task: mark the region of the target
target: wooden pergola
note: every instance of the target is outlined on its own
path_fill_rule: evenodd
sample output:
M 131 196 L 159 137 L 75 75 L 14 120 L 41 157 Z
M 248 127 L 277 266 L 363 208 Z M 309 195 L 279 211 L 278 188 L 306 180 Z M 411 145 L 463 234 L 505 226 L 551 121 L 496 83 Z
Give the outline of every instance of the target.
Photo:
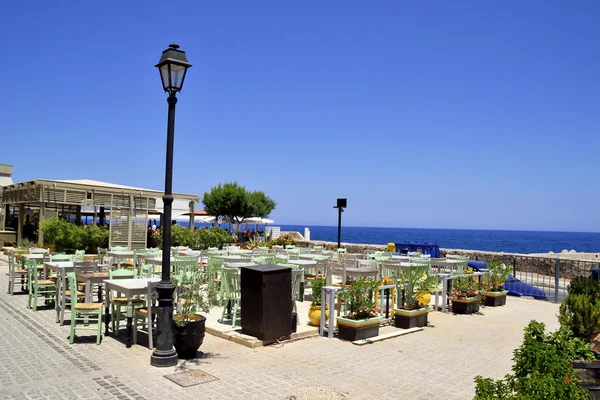
M 3 188 L 2 199 L 4 218 L 0 218 L 3 230 L 11 207 L 18 208 L 18 219 L 17 242 L 21 242 L 26 211 L 35 208 L 39 209 L 39 222 L 51 217 L 74 215 L 77 223 L 81 223 L 82 208 L 88 215 L 93 213 L 95 224 L 98 216 L 102 224 L 108 213 L 109 221 L 109 246 L 122 245 L 131 249 L 146 248 L 148 214 L 156 208 L 157 199 L 162 198 L 163 192 L 90 180 L 37 180 L 12 184 Z M 174 200 L 185 200 L 189 202 L 190 220 L 190 230 L 194 227 L 195 204 L 200 199 L 197 195 L 173 193 Z M 43 233 L 39 231 L 37 243 L 43 246 Z

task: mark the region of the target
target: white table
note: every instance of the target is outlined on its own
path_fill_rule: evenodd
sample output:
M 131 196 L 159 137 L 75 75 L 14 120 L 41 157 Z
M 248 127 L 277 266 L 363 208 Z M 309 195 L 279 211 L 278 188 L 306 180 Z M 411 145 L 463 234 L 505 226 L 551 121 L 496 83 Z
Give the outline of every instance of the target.
M 120 267 L 121 260 L 132 259 L 134 259 L 134 251 L 109 251 L 106 256 L 117 259 L 117 262 Z
M 155 286 L 160 282 L 160 278 L 141 278 L 139 279 L 112 279 L 104 280 L 105 290 L 105 336 L 108 336 L 109 332 L 110 310 L 110 290 L 113 290 L 123 294 L 128 299 L 127 306 L 127 324 L 126 328 L 127 332 L 126 347 L 129 348 L 132 344 L 132 334 L 133 304 L 132 302 L 133 296 L 146 294 L 148 287 L 148 285 Z
M 43 266 L 43 274 L 45 279 L 48 279 L 48 271 L 54 271 L 57 275 L 57 285 L 55 307 L 57 313 L 56 322 L 63 326 L 64 320 L 64 306 L 66 302 L 66 274 L 69 272 L 74 272 L 74 261 L 65 261 L 63 262 L 46 262 Z
M 224 266 L 231 268 L 236 268 L 249 267 L 258 265 L 258 264 L 250 262 L 227 262 L 223 264 L 226 265 Z

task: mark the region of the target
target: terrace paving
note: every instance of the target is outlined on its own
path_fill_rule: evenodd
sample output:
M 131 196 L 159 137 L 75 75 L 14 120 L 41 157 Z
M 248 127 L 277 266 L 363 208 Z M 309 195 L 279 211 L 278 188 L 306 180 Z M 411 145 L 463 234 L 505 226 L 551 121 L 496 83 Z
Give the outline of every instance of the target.
M 550 329 L 557 329 L 558 304 L 510 297 L 505 307 L 483 308 L 481 314 L 465 316 L 430 312 L 430 326 L 419 332 L 363 346 L 357 346 L 341 340 L 315 337 L 262 347 L 251 348 L 207 334 L 201 349 L 205 356 L 190 362 L 180 361 L 177 367 L 160 369 L 149 366 L 151 351 L 139 344 L 126 350 L 123 333 L 120 338 L 104 337 L 101 345 L 95 345 L 95 337 L 78 337 L 74 345 L 68 344 L 69 327 L 56 325 L 54 312 L 50 310 L 31 311 L 26 308 L 26 295 L 9 296 L 6 292 L 8 266 L 0 260 L 0 399 L 159 399 L 163 398 L 242 399 L 297 399 L 471 399 L 474 394 L 473 378 L 478 374 L 498 378 L 510 372 L 512 351 L 521 344 L 523 329 L 531 319 L 545 322 Z M 199 369 L 220 379 L 185 388 L 163 378 L 168 374 L 188 369 Z

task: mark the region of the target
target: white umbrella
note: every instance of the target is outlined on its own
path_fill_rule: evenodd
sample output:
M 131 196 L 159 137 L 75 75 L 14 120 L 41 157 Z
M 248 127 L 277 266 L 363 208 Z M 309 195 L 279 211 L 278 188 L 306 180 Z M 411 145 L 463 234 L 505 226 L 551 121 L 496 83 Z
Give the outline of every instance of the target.
M 251 217 L 249 218 L 244 218 L 246 219 L 242 220 L 242 223 L 259 224 L 270 224 L 274 223 L 274 221 L 269 219 L 257 217 Z

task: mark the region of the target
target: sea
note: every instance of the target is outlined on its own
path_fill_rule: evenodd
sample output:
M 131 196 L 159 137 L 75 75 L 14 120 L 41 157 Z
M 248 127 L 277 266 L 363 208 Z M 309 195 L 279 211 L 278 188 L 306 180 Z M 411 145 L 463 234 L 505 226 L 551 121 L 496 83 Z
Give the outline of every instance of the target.
M 341 241 L 345 243 L 376 244 L 419 242 L 434 243 L 438 244 L 440 248 L 446 248 L 505 252 L 512 253 L 546 253 L 551 251 L 557 253 L 566 250 L 574 250 L 578 252 L 600 252 L 600 233 L 535 231 L 483 230 L 453 229 L 395 228 L 361 227 L 350 227 L 342 226 Z M 337 226 L 293 225 L 285 225 L 273 224 L 280 227 L 281 231 L 296 231 L 302 234 L 307 226 L 310 230 L 310 240 L 317 240 L 337 242 Z M 258 231 L 264 230 L 264 226 L 258 225 Z M 229 225 L 224 223 L 223 228 L 229 229 Z M 250 225 L 249 229 L 253 229 L 256 225 Z

